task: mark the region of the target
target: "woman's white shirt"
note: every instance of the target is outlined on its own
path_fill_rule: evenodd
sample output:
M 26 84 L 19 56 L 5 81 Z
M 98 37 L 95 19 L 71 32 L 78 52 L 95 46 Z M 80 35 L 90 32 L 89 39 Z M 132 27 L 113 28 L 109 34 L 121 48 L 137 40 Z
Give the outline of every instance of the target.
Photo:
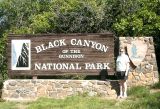
M 127 65 L 130 61 L 128 56 L 126 54 L 122 54 L 118 56 L 116 62 L 116 71 L 126 71 L 127 67 Z

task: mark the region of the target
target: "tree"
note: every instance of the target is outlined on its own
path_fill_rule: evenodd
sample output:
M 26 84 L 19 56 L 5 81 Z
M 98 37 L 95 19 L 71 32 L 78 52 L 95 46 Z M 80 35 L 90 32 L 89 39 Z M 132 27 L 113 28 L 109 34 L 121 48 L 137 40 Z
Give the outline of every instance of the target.
M 160 32 L 160 0 L 1 0 L 0 3 L 0 54 L 4 57 L 3 63 L 6 63 L 1 66 L 2 70 L 4 76 L 7 68 L 5 56 L 6 46 L 7 33 L 24 34 L 50 33 L 87 33 L 106 32 L 111 31 L 117 36 L 153 36 L 156 40 L 156 47 L 160 52 L 160 36 L 159 38 Z M 6 78 L 6 76 L 2 77 Z

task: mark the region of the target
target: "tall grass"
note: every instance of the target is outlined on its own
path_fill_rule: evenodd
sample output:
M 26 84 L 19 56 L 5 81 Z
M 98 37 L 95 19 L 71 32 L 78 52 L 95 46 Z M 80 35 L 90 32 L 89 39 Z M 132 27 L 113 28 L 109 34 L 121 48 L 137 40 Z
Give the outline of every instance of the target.
M 153 86 L 152 84 L 152 88 L 156 89 L 160 89 L 160 82 L 155 83 Z
M 150 89 L 143 86 L 136 86 L 138 87 L 134 87 L 129 90 L 128 93 L 130 97 L 129 96 L 128 100 L 124 101 L 121 105 L 121 107 L 126 106 L 126 108 L 124 109 L 160 109 L 160 92 L 154 93 L 150 93 Z
M 81 96 L 71 96 L 73 97 L 69 97 L 65 99 L 59 100 L 54 99 L 42 98 L 28 105 L 28 109 L 114 109 L 114 106 L 116 102 L 114 101 L 116 100 L 104 100 L 100 98 L 94 97 L 89 97 L 85 96 L 87 97 Z
M 33 104 L 29 104 L 28 109 L 66 109 L 160 109 L 160 92 L 151 94 L 150 91 L 150 89 L 143 86 L 136 86 L 138 87 L 134 87 L 128 90 L 128 93 L 129 97 L 125 100 L 112 100 L 102 99 L 97 97 L 79 96 L 75 96 L 69 97 L 63 100 L 59 100 L 42 98 L 37 101 L 32 103 Z
M 128 95 L 132 97 L 138 98 L 147 97 L 150 93 L 150 89 L 145 87 L 146 86 L 135 86 L 137 87 L 132 87 L 132 88 L 128 90 Z
M 0 109 L 17 109 L 16 103 L 10 102 L 0 102 Z

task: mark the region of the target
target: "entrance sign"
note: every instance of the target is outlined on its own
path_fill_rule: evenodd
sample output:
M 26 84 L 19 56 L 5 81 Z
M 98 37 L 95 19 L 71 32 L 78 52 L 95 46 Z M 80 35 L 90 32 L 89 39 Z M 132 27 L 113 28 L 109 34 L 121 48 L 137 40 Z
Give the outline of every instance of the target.
M 14 34 L 9 35 L 8 40 L 8 71 L 10 75 L 29 75 L 33 76 L 44 75 L 46 76 L 51 75 L 74 74 L 98 75 L 99 75 L 102 70 L 111 75 L 114 74 L 115 63 L 114 58 L 114 39 L 113 34 L 109 33 L 105 33 L 107 34 L 52 34 L 30 35 L 12 35 Z

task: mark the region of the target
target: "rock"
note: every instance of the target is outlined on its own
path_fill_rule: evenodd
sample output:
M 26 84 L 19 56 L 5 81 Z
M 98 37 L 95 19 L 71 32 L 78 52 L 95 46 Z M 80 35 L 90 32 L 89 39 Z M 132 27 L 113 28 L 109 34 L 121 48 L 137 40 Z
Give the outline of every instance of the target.
M 87 94 L 90 96 L 96 96 L 98 94 L 96 92 L 92 92 L 92 91 Z
M 147 56 L 146 55 L 145 60 L 148 61 L 152 60 L 151 56 Z
M 33 92 L 28 95 L 30 97 L 28 98 L 35 99 L 36 97 L 36 92 Z
M 46 96 L 46 88 L 44 86 L 41 86 L 37 87 L 37 96 L 41 97 L 42 96 Z
M 135 80 L 138 80 L 139 82 L 140 78 L 139 76 L 135 76 Z
M 46 89 L 48 91 L 52 91 L 52 86 L 50 85 L 48 85 Z
M 55 88 L 61 88 L 62 86 L 63 85 L 57 82 L 56 84 L 55 82 Z
M 31 83 L 36 84 L 36 80 L 31 80 Z
M 27 94 L 23 93 L 22 94 L 21 92 L 20 97 L 25 98 L 29 98 L 29 96 Z
M 71 87 L 77 88 L 81 88 L 82 87 L 81 84 L 72 83 L 71 85 L 70 83 Z
M 157 78 L 159 77 L 159 75 L 158 71 L 153 71 L 154 77 Z
M 158 69 L 156 64 L 154 65 L 153 66 L 153 71 L 157 71 L 157 69 Z
M 106 92 L 110 95 L 116 95 L 116 91 L 114 90 L 109 90 Z
M 88 81 L 82 81 L 81 87 L 82 86 L 84 87 L 88 85 Z
M 127 42 L 132 40 L 134 38 L 129 37 L 125 37 L 125 38 L 127 41 Z
M 4 90 L 2 92 L 2 98 L 6 98 L 10 96 L 9 95 L 8 91 Z
M 104 97 L 110 94 L 107 93 L 107 91 L 100 91 L 96 93 L 98 94 L 98 95 L 102 97 Z
M 62 90 L 58 92 L 57 93 L 58 98 L 63 98 L 67 96 L 67 92 L 63 90 Z
M 126 40 L 125 37 L 119 37 L 120 42 L 121 41 Z
M 153 38 L 149 38 L 149 42 L 152 46 L 154 43 L 153 42 Z
M 19 98 L 19 94 L 13 93 L 12 93 L 10 97 L 13 98 Z
M 71 87 L 67 84 L 63 85 L 63 88 L 67 88 Z
M 105 85 L 104 82 L 105 81 L 99 81 L 98 80 L 97 85 Z
M 145 74 L 146 78 L 152 78 L 153 76 L 153 74 L 151 73 L 147 73 Z
M 110 82 L 109 81 L 105 81 L 104 83 L 106 86 L 110 86 Z
M 57 98 L 57 92 L 53 91 L 54 92 L 49 92 L 49 97 L 56 98 Z
M 154 50 L 154 46 L 152 44 L 149 48 L 150 50 Z
M 18 83 L 15 81 L 9 81 L 9 85 L 14 86 Z
M 98 84 L 97 83 L 97 81 L 93 80 L 89 81 L 94 85 Z
M 68 81 L 67 80 L 63 80 L 63 81 L 58 82 L 61 84 L 68 84 Z

